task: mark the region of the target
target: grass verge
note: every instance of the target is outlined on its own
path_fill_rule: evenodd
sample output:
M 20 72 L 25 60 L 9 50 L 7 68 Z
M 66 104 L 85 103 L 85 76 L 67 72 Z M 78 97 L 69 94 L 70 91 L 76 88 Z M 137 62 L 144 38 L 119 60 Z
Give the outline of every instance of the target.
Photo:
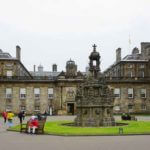
M 120 135 L 119 133 L 119 129 L 120 127 L 123 128 L 123 135 L 135 135 L 146 134 L 150 134 L 150 121 L 121 121 L 118 123 L 125 123 L 129 124 L 124 126 L 106 127 L 83 127 L 67 126 L 63 124 L 70 123 L 72 122 L 68 121 L 55 121 L 53 122 L 46 122 L 44 130 L 45 132 L 45 134 L 56 135 L 60 135 L 75 136 L 79 135 L 80 136 L 87 136 L 96 135 L 94 136 L 101 135 Z M 18 125 L 13 127 L 7 130 L 11 131 L 20 131 L 20 125 Z

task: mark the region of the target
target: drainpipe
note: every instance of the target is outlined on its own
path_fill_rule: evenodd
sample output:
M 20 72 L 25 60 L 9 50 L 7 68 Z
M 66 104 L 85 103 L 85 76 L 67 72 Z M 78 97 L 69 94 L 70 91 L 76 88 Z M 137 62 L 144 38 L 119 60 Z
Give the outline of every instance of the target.
M 61 107 L 61 111 L 62 109 L 63 97 L 63 87 L 61 85 L 61 105 L 60 103 Z

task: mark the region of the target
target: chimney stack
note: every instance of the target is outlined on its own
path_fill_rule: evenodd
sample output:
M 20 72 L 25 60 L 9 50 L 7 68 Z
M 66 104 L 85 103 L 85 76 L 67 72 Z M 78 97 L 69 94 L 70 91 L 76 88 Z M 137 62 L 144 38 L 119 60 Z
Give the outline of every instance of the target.
M 52 65 L 52 70 L 53 72 L 57 72 L 57 65 L 55 64 Z
M 21 50 L 20 46 L 17 45 L 16 48 L 16 58 L 21 61 Z
M 116 63 L 120 61 L 121 61 L 121 48 L 118 48 L 116 51 Z
M 34 72 L 36 72 L 36 65 L 34 65 Z

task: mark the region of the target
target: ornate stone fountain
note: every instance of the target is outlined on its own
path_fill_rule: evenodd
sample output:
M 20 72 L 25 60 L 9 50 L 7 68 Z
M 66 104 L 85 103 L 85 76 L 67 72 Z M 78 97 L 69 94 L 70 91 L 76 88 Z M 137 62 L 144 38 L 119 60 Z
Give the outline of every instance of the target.
M 78 126 L 111 126 L 115 125 L 115 121 L 113 115 L 113 101 L 114 103 L 113 91 L 109 89 L 105 82 L 105 80 L 102 76 L 100 72 L 100 56 L 98 52 L 96 52 L 96 46 L 94 43 L 93 48 L 93 52 L 90 54 L 89 59 L 90 59 L 89 68 L 90 73 L 86 79 L 85 79 L 84 83 L 77 88 L 76 98 L 77 108 L 77 116 L 75 119 L 75 124 Z

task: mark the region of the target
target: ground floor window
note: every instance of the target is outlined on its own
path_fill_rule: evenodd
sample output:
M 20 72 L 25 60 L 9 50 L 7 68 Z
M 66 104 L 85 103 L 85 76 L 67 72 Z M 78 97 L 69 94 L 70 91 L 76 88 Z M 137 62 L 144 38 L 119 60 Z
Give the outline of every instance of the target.
M 38 111 L 36 112 L 40 111 L 40 106 L 35 106 L 35 111 Z
M 23 111 L 27 110 L 26 109 L 26 106 L 20 106 L 20 110 Z
M 146 105 L 144 104 L 141 105 L 141 110 L 146 110 Z

